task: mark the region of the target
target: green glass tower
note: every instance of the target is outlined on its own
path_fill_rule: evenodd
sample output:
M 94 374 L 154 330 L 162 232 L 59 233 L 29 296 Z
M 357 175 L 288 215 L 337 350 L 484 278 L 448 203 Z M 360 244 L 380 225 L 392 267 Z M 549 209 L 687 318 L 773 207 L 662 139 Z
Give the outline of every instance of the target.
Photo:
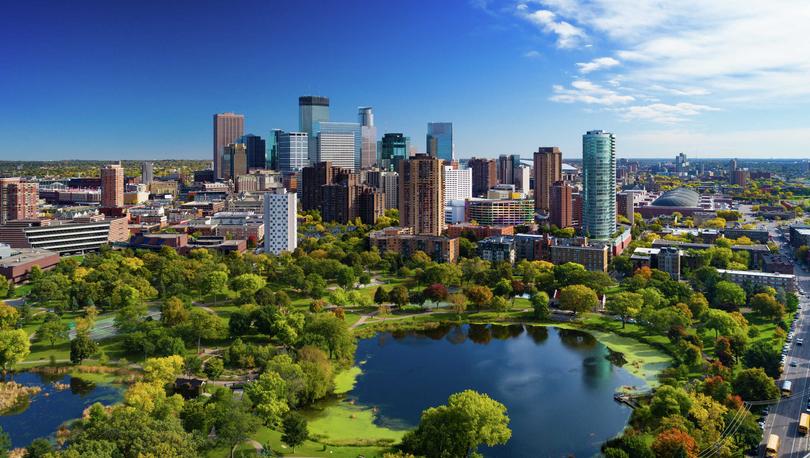
M 607 240 L 616 229 L 616 175 L 615 136 L 611 133 L 600 130 L 593 130 L 583 135 L 583 217 L 582 228 L 585 235 L 597 240 Z

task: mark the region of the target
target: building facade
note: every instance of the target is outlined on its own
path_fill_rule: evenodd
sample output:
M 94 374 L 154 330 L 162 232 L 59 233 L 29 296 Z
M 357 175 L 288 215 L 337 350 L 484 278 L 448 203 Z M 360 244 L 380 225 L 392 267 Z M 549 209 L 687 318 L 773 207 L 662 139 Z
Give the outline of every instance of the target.
M 10 221 L 14 220 L 35 218 L 38 213 L 38 201 L 39 195 L 38 184 L 33 182 L 26 182 L 16 177 L 9 178 L 0 178 L 0 224 L 5 224 Z
M 319 123 L 329 121 L 329 98 L 320 96 L 301 96 L 299 99 L 299 132 L 307 133 L 308 143 L 308 164 L 314 164 L 317 160 L 317 132 L 316 128 Z
M 474 196 L 479 197 L 485 196 L 489 190 L 498 184 L 497 169 L 497 165 L 495 159 L 477 158 L 471 158 L 468 162 L 468 167 L 472 172 L 472 192 Z
M 377 164 L 377 139 L 376 128 L 374 125 L 374 117 L 372 107 L 358 107 L 358 121 L 361 127 L 361 153 L 360 168 L 370 168 Z
M 468 199 L 465 204 L 465 221 L 472 222 L 483 225 L 522 225 L 534 223 L 534 202 L 530 199 Z
M 101 172 L 101 187 L 102 191 L 101 200 L 101 208 L 121 208 L 124 204 L 124 170 L 122 166 L 118 164 L 113 164 L 102 167 Z
M 356 123 L 332 122 L 320 122 L 317 127 L 317 145 L 318 149 L 317 162 L 331 161 L 335 166 L 358 172 L 361 168 L 361 153 L 362 141 L 360 124 Z
M 297 193 L 288 193 L 285 188 L 280 188 L 274 192 L 266 192 L 264 196 L 264 252 L 277 255 L 283 252 L 293 252 L 297 246 Z
M 240 143 L 244 143 L 246 147 L 247 165 L 247 169 L 258 168 L 265 168 L 267 160 L 266 142 L 262 137 L 252 134 L 248 134 L 241 138 Z
M 223 173 L 223 178 L 235 180 L 238 176 L 248 174 L 247 150 L 246 145 L 242 143 L 235 143 L 226 145 L 224 157 L 227 161 L 228 170 Z
M 426 144 L 426 151 L 429 156 L 445 161 L 451 161 L 454 159 L 453 142 L 453 127 L 451 122 L 430 122 L 427 127 Z
M 141 183 L 148 185 L 151 184 L 154 178 L 153 169 L 153 162 L 142 162 L 141 167 Z
M 561 169 L 562 163 L 561 156 L 561 152 L 558 147 L 541 147 L 534 154 L 534 174 L 535 196 L 535 211 L 549 211 L 551 207 L 551 188 L 554 183 L 561 180 Z
M 244 134 L 244 115 L 228 112 L 228 113 L 213 114 L 213 153 L 214 173 L 216 178 L 222 178 L 225 165 L 223 162 L 223 156 L 225 152 L 225 147 L 229 144 L 237 142 Z
M 385 170 L 396 170 L 398 161 L 404 160 L 409 157 L 409 139 L 401 133 L 385 133 L 380 142 L 380 151 L 379 155 L 380 161 L 380 167 Z
M 416 235 L 440 235 L 444 228 L 444 205 L 443 160 L 436 157 L 418 154 L 412 158 L 399 163 L 399 213 L 401 226 L 411 227 Z
M 583 225 L 583 230 L 587 236 L 597 240 L 608 240 L 616 228 L 616 164 L 615 135 L 601 130 L 593 130 L 583 135 Z
M 472 170 L 468 169 L 460 169 L 457 164 L 443 166 L 444 168 L 445 207 L 448 201 L 453 200 L 464 200 L 472 197 Z
M 549 222 L 559 228 L 564 228 L 573 227 L 573 202 L 572 198 L 573 192 L 573 187 L 566 182 L 562 181 L 557 181 L 552 186 L 550 196 L 550 203 Z
M 305 132 L 293 132 L 275 131 L 275 148 L 277 164 L 277 169 L 283 173 L 295 173 L 300 171 L 309 164 L 309 151 L 310 143 L 308 134 Z

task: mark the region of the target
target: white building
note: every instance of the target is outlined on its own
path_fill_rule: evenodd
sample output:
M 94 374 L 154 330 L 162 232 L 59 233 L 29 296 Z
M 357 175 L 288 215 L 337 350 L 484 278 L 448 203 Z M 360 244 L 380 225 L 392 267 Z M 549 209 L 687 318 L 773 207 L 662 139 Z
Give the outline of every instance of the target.
M 264 199 L 264 252 L 277 255 L 284 251 L 292 252 L 297 246 L 297 193 L 288 193 L 285 188 L 280 188 L 273 192 L 266 192 Z
M 459 169 L 452 166 L 444 166 L 445 203 L 445 205 L 452 200 L 463 200 L 472 197 L 472 169 Z
M 513 183 L 516 189 L 521 192 L 525 195 L 529 195 L 530 187 L 531 168 L 525 165 L 521 165 L 514 168 L 513 171 Z
M 317 139 L 318 147 L 318 151 L 317 158 L 318 162 L 331 161 L 333 166 L 348 169 L 354 172 L 358 172 L 361 168 L 361 151 L 362 141 L 360 124 L 356 123 L 332 122 L 321 122 L 317 125 L 319 130 Z
M 287 173 L 300 171 L 309 164 L 308 159 L 309 152 L 308 139 L 308 134 L 305 132 L 293 132 L 275 131 L 276 138 L 277 158 L 279 171 Z

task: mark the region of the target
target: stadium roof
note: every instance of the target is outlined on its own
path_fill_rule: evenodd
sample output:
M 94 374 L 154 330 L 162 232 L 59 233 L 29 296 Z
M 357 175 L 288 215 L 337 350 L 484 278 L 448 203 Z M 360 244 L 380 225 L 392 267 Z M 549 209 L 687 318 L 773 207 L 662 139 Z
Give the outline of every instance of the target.
M 699 194 L 693 190 L 681 187 L 666 192 L 654 201 L 652 203 L 653 206 L 669 207 L 699 207 Z

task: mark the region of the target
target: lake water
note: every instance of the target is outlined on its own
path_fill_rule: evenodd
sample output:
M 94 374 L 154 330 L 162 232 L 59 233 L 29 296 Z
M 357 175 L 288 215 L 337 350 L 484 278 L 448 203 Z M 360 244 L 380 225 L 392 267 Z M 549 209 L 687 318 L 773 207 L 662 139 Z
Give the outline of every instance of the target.
M 396 428 L 416 427 L 423 408 L 445 404 L 450 394 L 468 389 L 486 393 L 506 406 L 511 420 L 512 437 L 506 445 L 479 450 L 487 457 L 589 457 L 597 453 L 602 442 L 621 432 L 631 413 L 630 408 L 615 402 L 612 394 L 622 385 L 642 387 L 643 381 L 610 362 L 608 349 L 588 333 L 563 329 L 517 325 L 502 326 L 465 325 L 447 326 L 432 331 L 385 333 L 359 342 L 356 360 L 364 370 L 350 396 L 360 405 L 379 407 L 378 424 Z
M 25 372 L 15 374 L 14 381 L 27 386 L 40 386 L 43 390 L 32 397 L 28 405 L 11 413 L 0 415 L 0 427 L 10 435 L 13 447 L 26 447 L 34 438 L 52 436 L 64 421 L 81 417 L 84 409 L 97 402 L 107 405 L 120 401 L 122 397 L 121 390 L 111 385 L 95 384 L 67 375 L 50 376 L 36 373 Z M 68 385 L 68 389 L 59 391 L 51 384 L 56 381 Z

